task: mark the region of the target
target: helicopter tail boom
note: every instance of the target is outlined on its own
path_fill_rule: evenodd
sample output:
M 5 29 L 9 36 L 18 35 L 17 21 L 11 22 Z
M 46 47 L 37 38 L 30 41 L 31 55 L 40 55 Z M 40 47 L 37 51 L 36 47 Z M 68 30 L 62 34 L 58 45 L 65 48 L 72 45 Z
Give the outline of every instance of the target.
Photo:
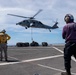
M 52 26 L 52 29 L 60 28 L 57 26 L 58 22 L 57 22 Z

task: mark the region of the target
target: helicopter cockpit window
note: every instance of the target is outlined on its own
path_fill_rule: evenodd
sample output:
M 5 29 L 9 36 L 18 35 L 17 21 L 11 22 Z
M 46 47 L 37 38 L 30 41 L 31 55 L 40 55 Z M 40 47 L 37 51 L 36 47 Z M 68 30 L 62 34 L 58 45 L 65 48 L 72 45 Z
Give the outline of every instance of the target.
M 25 21 L 26 20 L 22 21 L 25 22 Z
M 39 20 L 39 24 L 43 24 L 40 22 Z

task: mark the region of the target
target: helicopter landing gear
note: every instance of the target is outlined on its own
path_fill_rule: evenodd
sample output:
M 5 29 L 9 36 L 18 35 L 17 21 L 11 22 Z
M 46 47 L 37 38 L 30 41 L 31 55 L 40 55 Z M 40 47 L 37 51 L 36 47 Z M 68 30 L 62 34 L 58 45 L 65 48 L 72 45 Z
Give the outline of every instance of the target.
M 27 29 L 27 27 L 24 28 Z

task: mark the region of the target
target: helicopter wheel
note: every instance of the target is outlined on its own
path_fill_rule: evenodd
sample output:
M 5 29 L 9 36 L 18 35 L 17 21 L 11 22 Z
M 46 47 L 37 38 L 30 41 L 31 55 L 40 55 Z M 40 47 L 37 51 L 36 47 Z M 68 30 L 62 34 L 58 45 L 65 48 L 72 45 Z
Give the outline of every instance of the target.
M 27 27 L 24 28 L 27 29 Z

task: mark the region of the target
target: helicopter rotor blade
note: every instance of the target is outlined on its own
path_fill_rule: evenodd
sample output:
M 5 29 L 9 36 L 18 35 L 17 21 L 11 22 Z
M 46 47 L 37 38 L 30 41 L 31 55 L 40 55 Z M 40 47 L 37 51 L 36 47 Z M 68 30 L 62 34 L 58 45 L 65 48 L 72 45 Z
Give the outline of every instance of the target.
M 41 9 L 31 18 L 33 18 L 43 10 Z
M 10 14 L 6 14 L 9 15 L 18 17 L 25 18 L 29 18 L 31 17 L 27 17 L 18 15 Z
M 6 14 L 9 15 L 19 17 L 24 18 L 35 19 L 34 17 L 42 11 L 42 9 L 41 9 L 32 17 L 27 17 L 18 15 L 12 14 Z

